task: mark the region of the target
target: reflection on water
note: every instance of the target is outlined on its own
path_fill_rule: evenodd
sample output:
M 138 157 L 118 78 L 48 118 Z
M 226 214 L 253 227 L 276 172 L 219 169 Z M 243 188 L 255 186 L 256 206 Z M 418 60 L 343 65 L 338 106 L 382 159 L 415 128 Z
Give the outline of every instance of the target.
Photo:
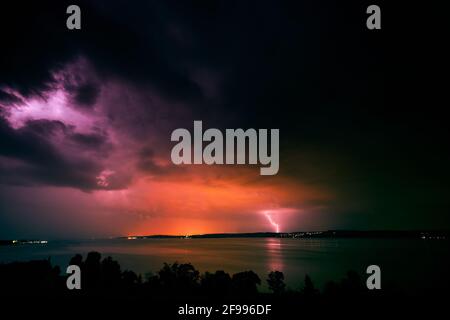
M 363 276 L 368 265 L 375 264 L 381 267 L 384 283 L 392 283 L 404 288 L 421 290 L 441 284 L 449 284 L 448 259 L 447 241 L 429 241 L 405 239 L 296 239 L 274 238 L 249 238 L 233 239 L 154 239 L 132 240 L 121 239 L 74 242 L 50 242 L 45 245 L 0 246 L 0 262 L 8 262 L 18 260 L 45 259 L 51 257 L 53 263 L 64 268 L 75 253 L 86 255 L 89 251 L 98 251 L 104 256 L 109 255 L 120 262 L 122 269 L 130 269 L 143 275 L 149 272 L 157 272 L 165 262 L 191 263 L 202 272 L 209 271 L 223 270 L 231 274 L 246 270 L 253 270 L 258 274 L 265 286 L 268 272 L 275 270 L 282 271 L 289 287 L 296 289 L 300 287 L 305 275 L 309 274 L 319 288 L 328 280 L 340 280 L 350 268 Z
M 267 238 L 266 241 L 266 249 L 268 260 L 268 269 L 272 271 L 272 270 L 276 270 L 280 271 L 284 270 L 283 261 L 282 250 L 281 245 L 282 247 L 282 243 L 281 239 L 277 238 Z

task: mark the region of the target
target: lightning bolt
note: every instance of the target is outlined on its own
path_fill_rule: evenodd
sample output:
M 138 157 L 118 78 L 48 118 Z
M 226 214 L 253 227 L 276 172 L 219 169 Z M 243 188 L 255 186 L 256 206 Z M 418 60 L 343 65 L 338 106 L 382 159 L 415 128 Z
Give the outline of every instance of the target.
M 275 227 L 276 231 L 276 233 L 279 233 L 279 224 L 275 223 L 275 221 L 273 221 L 272 217 L 267 211 L 265 212 L 264 213 L 264 214 L 268 220 L 270 224 L 274 227 Z

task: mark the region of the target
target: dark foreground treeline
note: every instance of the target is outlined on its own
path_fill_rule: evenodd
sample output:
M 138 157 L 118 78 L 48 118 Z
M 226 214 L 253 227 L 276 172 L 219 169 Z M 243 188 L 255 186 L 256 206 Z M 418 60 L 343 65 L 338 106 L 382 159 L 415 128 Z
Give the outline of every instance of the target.
M 426 292 L 420 297 L 412 297 L 399 291 L 391 290 L 385 286 L 380 290 L 368 290 L 364 279 L 351 270 L 340 280 L 328 282 L 321 290 L 316 288 L 311 278 L 306 275 L 298 290 L 287 289 L 283 273 L 278 271 L 272 271 L 262 280 L 254 271 L 244 271 L 231 275 L 223 271 L 201 273 L 190 264 L 165 264 L 156 274 L 148 274 L 143 277 L 130 270 L 122 270 L 119 263 L 110 257 L 102 258 L 98 252 L 91 252 L 84 258 L 77 254 L 70 261 L 69 265 L 78 265 L 81 270 L 81 290 L 68 290 L 66 284 L 68 275 L 57 266 L 53 266 L 50 260 L 41 260 L 0 264 L 0 304 L 17 312 L 35 313 L 41 308 L 45 314 L 56 309 L 81 313 L 94 310 L 105 318 L 105 313 L 116 317 L 119 311 L 128 317 L 137 316 L 144 310 L 146 315 L 159 315 L 160 319 L 179 318 L 179 308 L 185 304 L 196 305 L 213 305 L 220 309 L 223 304 L 270 304 L 272 309 L 269 315 L 257 318 L 285 319 L 294 315 L 308 315 L 321 317 L 339 314 L 365 319 L 367 315 L 376 315 L 384 316 L 385 312 L 401 314 L 410 313 L 415 315 L 417 307 L 430 311 L 435 311 L 445 304 L 447 292 Z M 242 315 L 222 315 L 216 312 L 213 318 L 233 319 L 237 317 L 243 319 Z M 259 292 L 258 288 L 264 280 L 267 284 L 270 292 Z M 59 319 L 60 313 L 54 311 L 54 316 Z
M 321 292 L 317 289 L 310 277 L 306 275 L 301 289 L 296 291 L 292 290 L 287 290 L 283 273 L 278 271 L 273 271 L 268 274 L 266 279 L 262 279 L 252 271 L 244 271 L 231 275 L 223 271 L 201 273 L 191 264 L 166 264 L 155 274 L 148 273 L 143 277 L 130 270 L 122 270 L 120 264 L 110 257 L 102 258 L 99 252 L 89 252 L 85 260 L 79 253 L 70 260 L 69 265 L 78 265 L 81 270 L 81 290 L 68 290 L 66 284 L 68 275 L 57 266 L 52 266 L 50 259 L 25 262 L 16 262 L 5 264 L 0 264 L 0 296 L 19 296 L 32 294 L 81 295 L 122 296 L 130 297 L 153 296 L 158 298 L 189 297 L 255 297 L 259 295 L 301 295 L 311 297 L 322 295 L 365 295 L 370 293 L 365 284 L 356 272 L 351 271 L 339 282 L 330 281 Z M 262 281 L 266 282 L 271 293 L 262 293 L 257 290 Z

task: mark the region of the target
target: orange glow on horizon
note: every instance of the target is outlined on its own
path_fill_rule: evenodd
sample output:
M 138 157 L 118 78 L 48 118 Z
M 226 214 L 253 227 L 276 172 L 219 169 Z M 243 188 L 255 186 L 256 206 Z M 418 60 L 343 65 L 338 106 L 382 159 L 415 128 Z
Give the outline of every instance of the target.
M 199 167 L 195 170 L 162 179 L 138 179 L 128 190 L 101 192 L 97 193 L 99 202 L 110 208 L 124 211 L 124 214 L 135 215 L 135 223 L 126 226 L 126 236 L 163 234 L 172 235 L 186 235 L 212 233 L 243 232 L 274 231 L 273 227 L 261 213 L 269 212 L 278 225 L 289 225 L 289 220 L 301 214 L 304 205 L 309 202 L 329 198 L 328 194 L 323 191 L 295 183 L 285 178 L 279 177 L 272 177 L 262 181 L 252 179 L 254 172 L 248 169 L 220 170 L 216 167 Z

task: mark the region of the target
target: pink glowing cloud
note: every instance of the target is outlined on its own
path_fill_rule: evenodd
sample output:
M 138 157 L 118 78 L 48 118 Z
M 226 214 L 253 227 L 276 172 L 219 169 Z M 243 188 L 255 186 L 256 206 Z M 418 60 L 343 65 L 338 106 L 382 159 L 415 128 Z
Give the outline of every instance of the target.
M 22 104 L 17 104 L 11 109 L 7 118 L 12 127 L 16 129 L 23 127 L 28 121 L 45 119 L 46 120 L 61 121 L 67 125 L 74 126 L 77 130 L 87 132 L 94 124 L 94 119 L 90 116 L 86 115 L 71 107 L 68 103 L 68 97 L 66 92 L 61 89 L 55 89 L 57 90 L 47 92 L 48 97 L 34 97 L 27 99 L 23 97 L 22 98 L 18 92 L 10 92 L 16 96 L 21 98 Z

